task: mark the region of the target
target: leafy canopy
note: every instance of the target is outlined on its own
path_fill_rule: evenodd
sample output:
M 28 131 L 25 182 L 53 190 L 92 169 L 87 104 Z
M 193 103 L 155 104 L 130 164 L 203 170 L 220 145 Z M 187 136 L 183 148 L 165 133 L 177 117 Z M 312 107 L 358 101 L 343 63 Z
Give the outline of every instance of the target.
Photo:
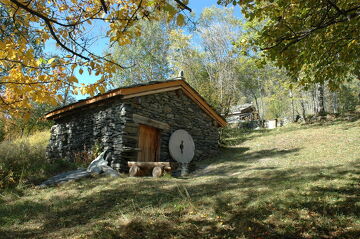
M 239 90 L 236 86 L 239 76 L 235 71 L 235 67 L 237 63 L 237 54 L 234 53 L 234 47 L 232 43 L 239 37 L 242 28 L 240 19 L 233 15 L 233 8 L 224 8 L 210 7 L 204 9 L 198 19 L 193 19 L 196 23 L 195 27 L 190 35 L 180 30 L 175 30 L 170 33 L 171 47 L 170 45 L 169 63 L 178 71 L 183 70 L 187 81 L 212 105 L 220 112 L 225 114 L 229 111 L 229 107 L 237 101 L 239 97 Z
M 253 50 L 263 50 L 264 55 L 275 62 L 278 66 L 285 67 L 294 78 L 299 80 L 304 85 L 315 82 L 322 82 L 327 81 L 330 87 L 335 88 L 344 81 L 355 76 L 360 77 L 360 71 L 359 65 L 360 45 L 359 39 L 360 33 L 360 2 L 356 0 L 279 0 L 219 0 L 218 2 L 222 4 L 234 3 L 235 4 L 241 4 L 242 12 L 247 19 L 259 29 L 253 38 L 246 40 L 239 41 L 237 45 L 245 45 L 249 44 L 255 46 Z
M 139 21 L 134 27 L 140 26 L 142 30 L 142 35 L 134 39 L 131 45 L 122 46 L 116 43 L 110 50 L 113 61 L 118 63 L 125 64 L 132 67 L 125 69 L 118 69 L 115 74 L 113 79 L 113 83 L 116 87 L 147 82 L 157 80 L 170 78 L 169 77 L 172 71 L 167 59 L 169 52 L 170 41 L 169 32 L 177 27 L 174 21 L 168 21 L 165 15 L 161 15 L 159 21 L 149 21 L 146 19 Z
M 184 24 L 184 16 L 181 12 L 185 9 L 190 10 L 186 5 L 188 1 L 142 0 L 35 0 L 30 1 L 20 0 L 2 0 L 0 4 L 2 23 L 0 27 L 1 36 L 0 49 L 0 111 L 10 113 L 16 113 L 31 108 L 31 102 L 45 102 L 55 104 L 61 101 L 61 90 L 65 88 L 70 89 L 74 94 L 79 93 L 94 95 L 99 92 L 104 92 L 106 87 L 116 70 L 125 67 L 121 63 L 116 63 L 110 60 L 111 57 L 98 55 L 91 51 L 89 45 L 93 42 L 94 34 L 109 39 L 110 46 L 116 41 L 120 46 L 129 44 L 142 33 L 141 27 L 133 27 L 140 19 L 158 20 L 159 13 L 165 11 L 169 19 L 175 18 L 179 25 Z M 67 69 L 75 70 L 82 75 L 84 71 L 84 67 L 91 74 L 95 74 L 97 80 L 94 84 L 86 85 L 79 84 L 75 74 L 67 74 Z M 56 51 L 57 56 L 39 56 L 33 43 L 40 46 L 48 42 L 55 42 L 60 50 Z M 92 28 L 97 30 L 100 24 L 104 32 L 91 32 Z

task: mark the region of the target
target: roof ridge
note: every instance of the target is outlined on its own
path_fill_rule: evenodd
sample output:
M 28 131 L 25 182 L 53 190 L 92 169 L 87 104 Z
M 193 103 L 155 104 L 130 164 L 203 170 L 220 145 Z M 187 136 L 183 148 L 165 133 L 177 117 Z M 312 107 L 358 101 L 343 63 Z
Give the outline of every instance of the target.
M 64 113 L 72 111 L 76 109 L 108 99 L 118 96 L 122 96 L 124 99 L 129 98 L 169 91 L 180 89 L 189 97 L 202 108 L 205 112 L 219 123 L 219 125 L 223 126 L 227 125 L 225 119 L 213 108 L 206 101 L 200 94 L 187 83 L 183 77 L 178 77 L 169 80 L 159 81 L 155 81 L 149 82 L 145 84 L 138 84 L 125 87 L 117 88 L 107 92 L 85 99 L 81 100 L 65 106 L 55 109 L 45 115 L 45 119 L 53 119 L 57 117 L 61 117 Z M 159 84 L 162 84 L 162 86 L 155 86 Z

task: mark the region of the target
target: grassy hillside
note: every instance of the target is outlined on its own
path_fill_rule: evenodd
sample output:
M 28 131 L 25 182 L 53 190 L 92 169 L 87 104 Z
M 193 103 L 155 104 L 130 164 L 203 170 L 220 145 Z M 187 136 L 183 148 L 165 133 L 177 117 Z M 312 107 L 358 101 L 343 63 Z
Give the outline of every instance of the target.
M 42 181 L 58 172 L 69 169 L 75 166 L 63 161 L 56 161 L 55 163 L 51 163 L 46 160 L 45 154 L 50 135 L 49 130 L 38 132 L 30 136 L 19 138 L 13 141 L 2 141 L 0 144 L 0 190 L 29 185 L 40 183 Z
M 225 132 L 228 136 L 226 142 L 232 146 L 222 150 L 220 154 L 198 165 L 202 169 L 187 178 L 177 179 L 167 177 L 158 179 L 148 178 L 102 178 L 95 180 L 88 179 L 54 188 L 41 189 L 33 188 L 16 192 L 0 194 L 0 238 L 171 238 L 360 238 L 360 121 L 353 122 L 334 122 L 323 125 L 299 126 L 291 126 L 270 131 L 261 131 L 247 134 L 233 131 Z

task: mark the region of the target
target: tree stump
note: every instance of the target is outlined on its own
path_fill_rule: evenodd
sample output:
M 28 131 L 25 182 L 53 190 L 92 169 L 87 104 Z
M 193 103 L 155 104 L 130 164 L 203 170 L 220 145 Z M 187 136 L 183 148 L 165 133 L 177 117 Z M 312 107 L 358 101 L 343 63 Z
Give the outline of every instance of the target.
M 133 177 L 140 176 L 141 176 L 141 171 L 140 167 L 139 167 L 135 165 L 134 165 L 130 167 L 129 172 L 129 176 Z
M 163 168 L 159 166 L 157 166 L 153 168 L 152 175 L 154 177 L 161 177 L 163 174 Z

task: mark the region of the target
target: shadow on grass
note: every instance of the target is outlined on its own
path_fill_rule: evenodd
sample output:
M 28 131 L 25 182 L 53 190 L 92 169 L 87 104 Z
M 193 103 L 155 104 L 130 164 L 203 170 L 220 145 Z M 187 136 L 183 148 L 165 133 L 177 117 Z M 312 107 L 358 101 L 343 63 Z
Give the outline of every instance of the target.
M 80 229 L 89 234 L 85 238 L 154 238 L 360 238 L 360 225 L 354 224 L 360 221 L 359 164 L 353 164 L 346 167 L 311 167 L 286 170 L 260 170 L 255 177 L 214 177 L 206 181 L 195 177 L 187 180 L 166 179 L 162 180 L 146 179 L 127 179 L 108 181 L 109 185 L 104 189 L 84 195 L 71 195 L 58 200 L 46 201 L 24 201 L 0 207 L 0 224 L 9 223 L 11 217 L 21 223 L 29 222 L 35 218 L 42 221 L 42 226 L 35 229 L 25 229 L 21 228 L 12 230 L 1 227 L 0 234 L 3 238 L 51 238 L 51 233 L 67 230 L 67 238 L 76 237 Z M 79 187 L 84 193 L 99 186 L 97 182 L 86 180 L 58 190 L 68 190 Z M 118 223 L 123 215 L 133 215 L 124 223 Z M 335 184 L 337 179 L 344 179 L 347 183 Z M 190 197 L 181 193 L 185 188 Z M 197 211 L 196 215 L 192 217 L 191 211 Z M 103 222 L 109 218 L 113 220 Z
M 353 124 L 355 122 L 359 120 L 360 118 L 353 118 L 350 120 L 345 120 L 340 118 L 340 119 L 333 120 L 329 120 L 314 122 L 301 125 L 300 125 L 297 127 L 290 127 L 288 132 L 304 129 L 321 129 L 325 127 L 339 125 L 337 126 L 341 126 L 340 128 L 344 130 L 348 130 L 355 127 L 359 127 L 359 125 Z M 287 128 L 283 131 L 286 132 Z M 344 124 L 345 126 L 345 127 L 343 126 Z
M 339 119 L 331 121 L 322 121 L 304 124 L 293 124 L 286 126 L 273 129 L 265 129 L 255 130 L 245 129 L 229 128 L 225 129 L 222 138 L 224 138 L 222 143 L 226 146 L 234 146 L 239 145 L 246 141 L 255 139 L 255 138 L 272 135 L 279 135 L 306 129 L 322 129 L 325 127 L 337 125 L 346 125 L 341 127 L 344 130 L 348 130 L 354 127 L 358 127 L 360 126 L 353 123 L 358 121 L 360 117 L 352 120 L 347 120 Z
M 257 138 L 258 137 L 265 136 L 271 133 L 271 130 L 266 129 L 254 130 L 247 129 L 229 128 L 225 128 L 222 137 L 222 144 L 225 146 L 235 146 L 240 144 L 246 141 Z
M 267 159 L 275 157 L 280 158 L 292 153 L 298 152 L 301 148 L 296 148 L 288 150 L 276 150 L 278 149 L 261 150 L 253 152 L 246 152 L 251 148 L 245 147 L 241 147 L 237 148 L 223 148 L 221 154 L 221 158 L 217 157 L 197 164 L 198 171 L 193 172 L 195 176 L 203 175 L 219 175 L 219 176 L 231 174 L 240 170 L 244 170 L 247 168 L 252 167 L 252 170 L 266 170 L 275 169 L 275 167 L 259 167 L 253 168 L 251 164 L 263 159 Z
M 320 128 L 323 126 L 317 125 L 301 125 L 293 124 L 293 125 L 285 127 L 281 127 L 273 129 L 248 130 L 240 129 L 227 129 L 224 137 L 227 137 L 223 141 L 224 146 L 236 146 L 241 144 L 247 141 L 253 140 L 259 137 L 264 137 L 272 135 L 279 135 L 297 131 L 312 128 Z

